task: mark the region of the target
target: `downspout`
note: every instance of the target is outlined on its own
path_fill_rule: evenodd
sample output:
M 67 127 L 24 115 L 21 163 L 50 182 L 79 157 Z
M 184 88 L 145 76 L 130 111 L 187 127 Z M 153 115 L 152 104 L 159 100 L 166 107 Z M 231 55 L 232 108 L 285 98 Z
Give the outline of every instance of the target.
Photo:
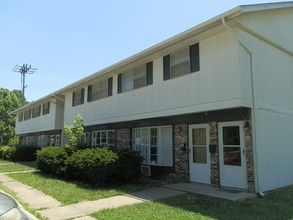
M 252 61 L 253 63 L 252 57 L 252 53 L 250 49 L 243 43 L 242 44 L 241 40 L 237 34 L 226 22 L 225 17 L 222 17 L 222 23 L 227 30 L 231 32 L 238 41 L 241 46 L 246 50 L 249 55 L 250 65 L 250 74 L 251 82 L 252 102 L 252 121 L 253 127 L 252 125 L 253 143 L 253 150 L 254 154 L 253 158 L 254 164 L 254 172 L 257 171 L 256 174 L 257 175 L 254 175 L 256 190 L 256 192 L 259 192 L 260 187 L 259 186 L 259 182 L 258 173 L 259 175 L 258 165 L 256 162 L 257 154 L 258 156 L 256 145 L 256 137 L 257 139 L 256 132 L 256 119 L 255 115 L 256 111 L 255 85 L 254 80 L 253 68 Z

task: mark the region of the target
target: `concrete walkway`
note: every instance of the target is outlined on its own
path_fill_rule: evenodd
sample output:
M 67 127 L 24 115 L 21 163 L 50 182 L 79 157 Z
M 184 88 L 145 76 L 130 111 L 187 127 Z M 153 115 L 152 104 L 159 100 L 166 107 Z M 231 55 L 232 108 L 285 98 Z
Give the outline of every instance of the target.
M 175 183 L 177 184 L 173 184 L 165 185 L 164 187 L 175 190 L 179 190 L 185 192 L 193 193 L 207 196 L 219 198 L 234 201 L 242 201 L 247 199 L 256 197 L 256 194 L 248 193 L 243 191 L 231 189 L 221 188 L 214 188 L 210 186 L 205 184 L 189 183 Z
M 75 204 L 63 206 L 60 202 L 49 196 L 31 187 L 14 180 L 6 175 L 0 173 L 0 182 L 5 186 L 15 192 L 18 198 L 20 198 L 23 202 L 27 203 L 29 207 L 36 210 L 42 216 L 46 218 L 55 220 L 62 219 L 89 220 L 95 219 L 87 215 L 94 212 L 111 208 L 116 208 L 127 205 L 131 205 L 141 203 L 145 201 L 162 199 L 187 193 L 194 193 L 232 200 L 232 201 L 243 200 L 248 198 L 255 197 L 255 194 L 251 194 L 243 192 L 232 190 L 219 189 L 213 188 L 207 185 L 184 183 L 173 184 L 165 185 L 161 187 L 153 188 L 137 192 L 135 192 L 125 196 L 116 196 L 108 198 L 96 200 L 97 201 L 83 201 Z M 35 219 L 34 217 L 29 219 Z

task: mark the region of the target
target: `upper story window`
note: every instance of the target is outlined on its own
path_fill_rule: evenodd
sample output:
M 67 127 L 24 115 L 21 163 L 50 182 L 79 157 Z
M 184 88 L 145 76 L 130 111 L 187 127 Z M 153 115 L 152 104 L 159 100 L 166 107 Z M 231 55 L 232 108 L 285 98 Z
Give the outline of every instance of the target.
M 118 75 L 118 93 L 120 93 L 130 91 L 139 88 L 144 87 L 153 83 L 153 64 L 154 63 L 150 62 L 145 65 L 140 66 L 126 73 L 122 73 Z
M 25 110 L 24 113 L 24 120 L 32 119 L 31 118 L 31 109 L 27 109 L 29 110 Z
M 18 114 L 18 122 L 24 121 L 23 120 L 23 114 L 24 116 L 23 112 L 22 112 Z
M 72 106 L 75 106 L 79 105 L 84 104 L 84 88 L 77 90 L 73 92 L 72 97 Z
M 112 96 L 112 78 L 108 78 L 110 79 L 103 80 L 93 85 L 88 86 L 88 102 L 94 101 L 97 100 L 110 96 Z
M 200 70 L 200 66 L 199 47 L 199 43 L 193 45 L 188 48 L 183 49 L 177 52 L 168 55 L 163 57 L 164 73 L 164 80 L 166 80 L 174 78 L 194 72 L 196 72 Z
M 39 117 L 41 113 L 41 105 L 39 105 L 33 108 L 32 109 L 32 118 Z
M 46 102 L 48 103 L 44 103 L 43 106 L 43 113 L 42 114 L 44 115 L 49 114 L 50 110 L 50 102 Z

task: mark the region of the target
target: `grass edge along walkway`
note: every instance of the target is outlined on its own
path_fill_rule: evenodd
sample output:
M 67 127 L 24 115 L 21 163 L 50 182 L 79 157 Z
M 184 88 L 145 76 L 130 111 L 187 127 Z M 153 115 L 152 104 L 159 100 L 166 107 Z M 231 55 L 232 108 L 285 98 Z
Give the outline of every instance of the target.
M 39 191 L 17 181 L 7 176 L 2 174 L 0 177 L 0 182 L 6 187 L 14 191 L 19 198 L 24 202 L 28 204 L 31 208 L 35 209 L 39 209 L 38 212 L 41 216 L 50 219 L 65 219 L 78 217 L 85 216 L 94 212 L 102 210 L 112 208 L 110 209 L 116 208 L 127 205 L 131 205 L 143 202 L 147 200 L 145 198 L 155 199 L 159 199 L 178 195 L 184 193 L 180 191 L 160 187 L 144 190 L 134 193 L 136 197 L 127 195 L 123 196 L 116 196 L 108 198 L 95 200 L 96 201 L 83 201 L 78 203 L 65 206 L 61 206 L 59 202 Z

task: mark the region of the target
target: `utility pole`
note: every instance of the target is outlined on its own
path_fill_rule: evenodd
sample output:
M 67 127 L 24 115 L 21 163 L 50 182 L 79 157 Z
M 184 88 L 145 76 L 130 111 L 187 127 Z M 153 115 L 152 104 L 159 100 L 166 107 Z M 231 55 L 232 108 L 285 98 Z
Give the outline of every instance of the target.
M 17 65 L 15 66 L 13 70 L 15 72 L 20 72 L 21 74 L 22 91 L 22 98 L 21 103 L 22 101 L 22 106 L 24 105 L 25 95 L 25 87 L 26 89 L 27 85 L 25 85 L 25 75 L 28 74 L 32 74 L 38 69 L 36 68 L 32 68 L 31 65 L 25 64 L 21 65 L 23 66 Z

